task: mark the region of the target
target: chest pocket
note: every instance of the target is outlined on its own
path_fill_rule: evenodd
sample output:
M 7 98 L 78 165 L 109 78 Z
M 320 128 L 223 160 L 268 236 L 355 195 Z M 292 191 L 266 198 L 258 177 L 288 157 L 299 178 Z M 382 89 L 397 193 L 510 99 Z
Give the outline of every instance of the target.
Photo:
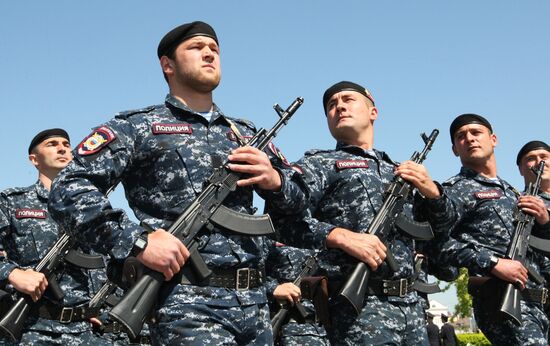
M 472 216 L 480 222 L 490 223 L 489 227 L 492 231 L 488 237 L 496 237 L 501 238 L 503 242 L 508 242 L 513 232 L 514 228 L 513 222 L 514 220 L 514 213 L 516 209 L 515 200 L 502 193 L 498 198 L 481 199 L 476 201 Z
M 228 135 L 220 129 L 212 128 L 206 139 L 197 139 L 190 141 L 185 145 L 178 146 L 177 150 L 179 157 L 186 171 L 194 190 L 197 194 L 202 191 L 205 183 L 214 171 L 214 165 L 219 166 L 225 162 L 232 149 L 238 148 L 237 142 L 231 141 Z
M 13 240 L 15 244 L 18 257 L 19 257 L 18 262 L 22 265 L 36 264 L 46 253 L 56 240 L 57 236 L 57 232 L 52 232 L 51 227 L 45 220 L 34 218 L 21 218 L 19 219 L 15 219 L 14 225 L 16 226 L 13 235 Z
M 339 173 L 336 180 L 326 195 L 323 205 L 323 214 L 335 219 L 340 225 L 354 229 L 366 229 L 376 210 L 376 206 L 380 205 L 381 196 L 379 184 L 373 184 L 371 177 L 358 169 L 352 169 Z

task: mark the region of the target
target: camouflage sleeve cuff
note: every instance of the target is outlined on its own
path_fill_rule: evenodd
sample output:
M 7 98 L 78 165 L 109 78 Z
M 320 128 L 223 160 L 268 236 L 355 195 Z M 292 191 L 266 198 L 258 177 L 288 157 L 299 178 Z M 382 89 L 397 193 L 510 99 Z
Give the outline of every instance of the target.
M 273 301 L 274 300 L 274 296 L 273 295 L 274 291 L 279 284 L 277 280 L 273 278 L 268 277 L 268 278 L 265 284 L 266 290 L 266 294 L 269 301 Z
M 316 233 L 315 242 L 315 248 L 318 249 L 328 249 L 327 246 L 326 241 L 329 235 L 336 227 L 335 225 L 330 224 L 322 222 L 320 222 L 317 226 L 318 229 Z
M 478 254 L 476 258 L 476 263 L 480 270 L 480 273 L 486 274 L 490 274 L 491 269 L 491 263 L 490 259 L 492 255 L 491 251 L 485 250 L 481 250 Z
M 111 253 L 115 260 L 123 260 L 130 256 L 132 250 L 134 245 L 138 238 L 145 230 L 140 226 L 132 222 L 128 222 L 119 237 L 119 240 L 115 246 L 111 249 Z
M 304 209 L 307 199 L 302 189 L 297 182 L 293 179 L 294 173 L 281 171 L 278 167 L 273 167 L 279 174 L 281 181 L 281 187 L 279 191 L 272 191 L 262 190 L 257 188 L 255 189 L 259 196 L 265 200 L 269 200 L 272 206 L 276 208 L 278 212 L 285 214 L 294 214 Z
M 8 278 L 11 272 L 18 267 L 17 265 L 12 263 L 5 262 L 0 265 L 0 285 L 1 287 L 5 287 L 8 283 Z
M 439 184 L 435 183 L 440 191 L 440 196 L 436 198 L 429 198 L 421 197 L 424 204 L 425 203 L 426 205 L 428 210 L 432 210 L 437 212 L 444 211 L 445 211 L 447 200 L 446 202 L 446 197 Z M 416 194 L 419 195 L 420 197 L 420 194 Z

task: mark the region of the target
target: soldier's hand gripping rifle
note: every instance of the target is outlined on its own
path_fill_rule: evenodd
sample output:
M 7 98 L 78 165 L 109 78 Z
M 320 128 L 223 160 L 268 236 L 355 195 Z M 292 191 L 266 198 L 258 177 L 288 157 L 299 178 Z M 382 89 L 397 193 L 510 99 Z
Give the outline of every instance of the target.
M 73 249 L 73 243 L 70 236 L 64 232 L 49 250 L 45 256 L 35 267 L 34 271 L 44 273 L 48 282 L 48 290 L 52 297 L 57 300 L 63 299 L 64 294 L 56 280 L 55 275 L 55 271 L 62 262 L 67 262 L 82 268 L 93 269 L 104 267 L 102 256 L 91 255 L 87 255 Z M 19 298 L 16 302 L 3 317 L 0 321 L 0 333 L 14 341 L 20 339 L 23 326 L 34 303 L 28 294 L 18 293 Z
M 390 235 L 394 225 L 401 231 L 418 240 L 428 240 L 434 237 L 430 226 L 427 222 L 422 223 L 411 220 L 402 215 L 403 207 L 412 191 L 414 186 L 397 175 L 387 189 L 385 199 L 379 211 L 378 211 L 366 232 L 368 234 L 376 235 L 388 248 L 385 261 L 393 272 L 399 270 L 398 265 L 391 252 L 387 243 L 387 239 Z M 358 315 L 361 311 L 367 290 L 367 286 L 371 270 L 364 262 L 360 261 L 356 266 L 340 290 L 339 295 L 349 302 L 354 308 Z M 416 163 L 421 164 L 425 159 L 439 133 L 438 129 L 434 129 L 428 138 L 423 132 L 421 136 L 426 145 L 420 153 L 416 152 L 413 154 L 410 160 Z
M 237 186 L 236 184 L 243 174 L 229 170 L 226 163 L 220 167 L 215 169 L 202 192 L 198 195 L 169 228 L 167 232 L 179 238 L 189 250 L 190 254 L 188 261 L 199 281 L 208 277 L 211 273 L 198 251 L 198 245 L 195 237 L 204 226 L 208 226 L 212 223 L 219 225 L 234 232 L 250 235 L 266 235 L 274 232 L 272 223 L 268 215 L 256 216 L 238 213 L 227 208 L 222 205 L 223 201 Z M 129 336 L 134 339 L 140 332 L 145 319 L 152 309 L 157 299 L 159 290 L 164 282 L 164 274 L 148 269 L 145 273 L 109 313 L 111 317 L 122 324 L 127 330 Z M 299 97 L 285 111 L 278 105 L 273 106 L 280 118 L 270 131 L 261 128 L 246 144 L 257 149 L 262 150 L 271 142 L 278 132 L 288 121 L 303 102 L 303 98 Z
M 280 329 L 285 322 L 293 306 L 291 306 L 286 302 L 280 305 L 280 308 L 271 320 L 272 329 L 274 338 L 276 338 L 278 334 Z M 299 287 L 304 277 L 312 275 L 317 269 L 317 259 L 313 256 L 309 256 L 306 260 L 303 268 L 297 277 L 293 282 L 293 284 Z M 305 312 L 304 308 L 299 301 L 294 307 L 297 308 L 304 318 L 307 316 L 307 312 Z
M 524 212 L 520 211 L 510 247 L 507 251 L 505 258 L 513 260 L 519 261 L 527 268 L 529 268 L 526 257 L 527 251 L 530 241 L 531 232 L 535 221 L 535 217 Z M 521 293 L 517 286 L 511 283 L 506 283 L 504 294 L 501 302 L 499 311 L 504 318 L 509 319 L 518 326 L 522 324 L 520 301 L 521 303 Z M 537 196 L 539 191 L 543 172 L 545 167 L 545 162 L 541 161 L 537 168 L 532 170 L 536 175 L 536 179 L 534 183 L 530 183 L 525 195 L 530 196 Z M 536 278 L 541 276 L 533 271 L 528 272 L 537 281 L 544 281 Z

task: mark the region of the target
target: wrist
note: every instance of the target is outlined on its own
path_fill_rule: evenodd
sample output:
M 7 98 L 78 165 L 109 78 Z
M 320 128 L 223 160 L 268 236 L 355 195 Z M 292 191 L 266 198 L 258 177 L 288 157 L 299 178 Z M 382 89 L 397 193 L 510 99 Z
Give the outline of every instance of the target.
M 335 227 L 328 235 L 326 241 L 326 243 L 327 247 L 332 248 L 336 248 L 343 249 L 346 243 L 345 239 L 346 237 L 346 230 L 342 228 L 338 227 Z
M 135 257 L 136 257 L 143 252 L 146 248 L 148 244 L 148 233 L 146 232 L 138 236 L 138 237 L 131 251 L 131 255 Z
M 491 272 L 496 267 L 500 260 L 500 258 L 494 255 L 491 255 L 490 258 L 489 267 L 488 271 Z

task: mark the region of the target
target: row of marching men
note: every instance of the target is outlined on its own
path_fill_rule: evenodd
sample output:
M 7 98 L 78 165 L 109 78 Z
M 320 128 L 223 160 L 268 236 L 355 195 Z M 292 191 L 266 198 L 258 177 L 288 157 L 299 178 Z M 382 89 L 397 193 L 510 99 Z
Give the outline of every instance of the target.
M 122 112 L 96 128 L 71 151 L 68 133 L 61 129 L 50 129 L 37 134 L 29 146 L 29 158 L 40 174 L 37 182 L 29 187 L 9 189 L 2 192 L 0 229 L 4 254 L 0 275 L 6 298 L 15 297 L 0 321 L 0 330 L 7 338 L 5 343 L 38 344 L 72 344 L 150 342 L 154 344 L 273 344 L 273 322 L 282 343 L 383 344 L 419 345 L 428 343 L 425 325 L 425 295 L 438 290 L 425 281 L 426 272 L 448 281 L 455 279 L 460 266 L 470 272 L 477 324 L 494 344 L 546 344 L 548 320 L 542 311 L 546 298 L 545 277 L 548 269 L 544 239 L 550 227 L 548 211 L 549 173 L 541 162 L 548 159 L 548 146 L 542 141 L 530 141 L 520 150 L 517 163 L 527 182 L 539 187 L 521 193 L 497 175 L 494 150 L 498 142 L 489 121 L 478 114 L 462 114 L 452 121 L 449 130 L 454 151 L 462 165 L 460 173 L 441 184 L 432 179 L 423 163 L 439 132 L 423 135 L 424 148 L 400 165 L 374 146 L 374 124 L 379 116 L 372 93 L 357 83 L 343 81 L 328 87 L 321 98 L 327 124 L 337 143 L 334 150 L 311 150 L 291 165 L 270 141 L 304 102 L 300 97 L 286 109 L 276 108 L 279 119 L 270 131 L 257 130 L 251 121 L 227 116 L 213 101 L 213 92 L 221 79 L 220 48 L 216 32 L 205 22 L 192 22 L 177 27 L 162 37 L 156 53 L 170 90 L 163 104 Z M 493 320 L 495 307 L 487 298 L 510 282 L 522 309 L 510 313 L 517 323 Z M 509 256 L 514 230 L 521 220 L 539 239 L 529 244 L 543 252 Z M 111 207 L 107 193 L 122 182 L 128 202 L 140 224 L 131 221 L 122 210 Z M 253 190 L 266 200 L 267 215 L 253 216 Z M 270 315 L 268 297 L 271 293 L 278 303 Z M 282 282 L 269 284 L 267 273 Z

